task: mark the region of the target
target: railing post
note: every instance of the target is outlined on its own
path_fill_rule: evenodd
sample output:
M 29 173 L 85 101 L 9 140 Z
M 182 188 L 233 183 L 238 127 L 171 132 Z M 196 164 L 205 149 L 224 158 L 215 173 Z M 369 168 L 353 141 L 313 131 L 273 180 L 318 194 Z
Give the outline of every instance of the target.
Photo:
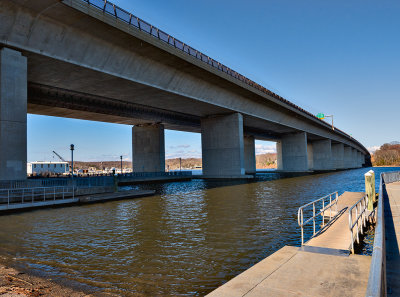
M 8 190 L 8 207 L 10 203 L 10 190 Z
M 323 208 L 322 215 L 322 226 L 325 226 L 325 218 L 324 214 L 325 210 L 324 203 L 325 205 L 325 197 L 322 201 L 322 210 Z
M 315 202 L 313 202 L 313 234 L 314 236 L 316 232 L 315 219 Z
M 301 209 L 301 234 L 302 246 L 304 243 L 304 236 L 303 232 L 304 234 L 303 227 L 304 229 L 303 224 L 303 209 Z

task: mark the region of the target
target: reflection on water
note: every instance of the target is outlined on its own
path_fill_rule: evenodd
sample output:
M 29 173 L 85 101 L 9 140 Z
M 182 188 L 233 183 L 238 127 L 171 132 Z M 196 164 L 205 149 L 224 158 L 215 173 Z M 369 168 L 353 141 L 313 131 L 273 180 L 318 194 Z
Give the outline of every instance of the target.
M 370 169 L 358 169 L 341 172 L 269 181 L 260 180 L 256 182 L 222 182 L 198 180 L 135 186 L 146 189 L 156 189 L 158 194 L 152 197 L 90 205 L 41 210 L 4 216 L 0 216 L 1 252 L 9 262 L 14 258 L 34 270 L 52 277 L 59 276 L 73 282 L 126 296 L 183 295 L 204 295 L 285 245 L 299 245 L 300 237 L 297 222 L 297 207 L 325 194 L 336 191 L 364 191 L 363 174 Z M 377 180 L 381 171 L 396 170 L 400 168 L 375 168 Z

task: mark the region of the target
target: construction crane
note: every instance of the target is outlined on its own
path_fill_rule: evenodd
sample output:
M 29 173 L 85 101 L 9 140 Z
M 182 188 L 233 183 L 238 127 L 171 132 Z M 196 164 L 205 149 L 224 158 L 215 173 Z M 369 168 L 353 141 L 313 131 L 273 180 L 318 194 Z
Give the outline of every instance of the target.
M 53 151 L 53 152 L 61 161 L 66 162 L 68 161 L 64 161 L 66 160 L 60 156 L 57 152 Z

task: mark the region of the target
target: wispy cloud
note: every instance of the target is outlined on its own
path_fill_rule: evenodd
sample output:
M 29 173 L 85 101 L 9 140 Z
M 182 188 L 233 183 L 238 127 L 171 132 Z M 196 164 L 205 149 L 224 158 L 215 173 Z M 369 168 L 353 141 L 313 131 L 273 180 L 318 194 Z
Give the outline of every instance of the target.
M 184 149 L 188 148 L 191 146 L 188 144 L 183 144 L 181 145 L 173 146 L 169 146 L 169 150 L 170 148 L 171 150 L 183 148 Z
M 276 153 L 276 146 L 274 145 L 268 145 L 256 144 L 255 146 L 255 150 L 257 155 L 259 154 L 272 153 Z
M 372 146 L 367 148 L 370 153 L 373 153 L 381 147 L 379 146 Z

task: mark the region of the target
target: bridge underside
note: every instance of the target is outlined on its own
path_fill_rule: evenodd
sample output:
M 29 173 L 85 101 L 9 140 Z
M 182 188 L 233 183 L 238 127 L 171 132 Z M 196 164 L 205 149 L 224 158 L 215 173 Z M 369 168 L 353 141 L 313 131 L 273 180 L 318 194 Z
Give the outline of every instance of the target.
M 0 29 L 0 180 L 26 178 L 26 113 L 133 125 L 133 151 L 140 155 L 141 166 L 134 167 L 134 171 L 146 171 L 163 170 L 164 147 L 164 129 L 202 133 L 203 169 L 210 176 L 242 176 L 255 171 L 254 139 L 274 141 L 278 143 L 278 165 L 281 170 L 290 171 L 328 170 L 360 167 L 370 158 L 364 147 L 341 132 L 334 131 L 325 123 L 295 108 L 257 91 L 189 57 L 176 53 L 168 46 L 157 44 L 148 36 L 132 35 L 112 19 L 102 15 L 98 16 L 102 21 L 72 8 L 56 0 L 34 2 L 1 0 L 0 17 L 5 20 Z

